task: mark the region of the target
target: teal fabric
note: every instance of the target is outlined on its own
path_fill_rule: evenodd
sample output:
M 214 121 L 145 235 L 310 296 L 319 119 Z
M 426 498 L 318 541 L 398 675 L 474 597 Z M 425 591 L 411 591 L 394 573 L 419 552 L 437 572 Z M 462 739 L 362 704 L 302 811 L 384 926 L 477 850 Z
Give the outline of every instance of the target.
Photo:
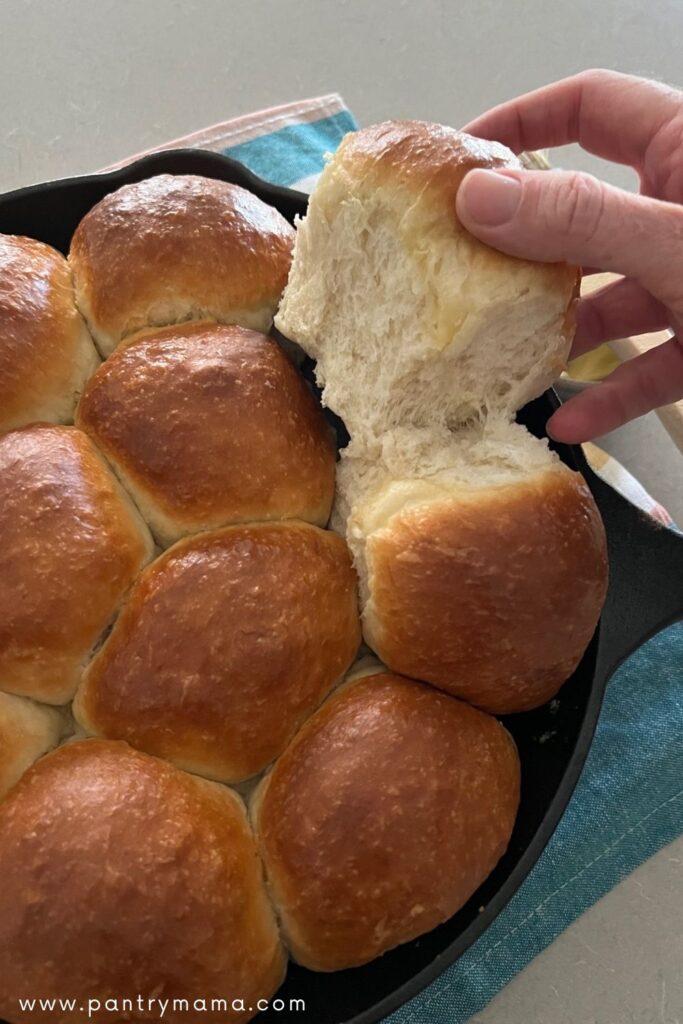
M 675 625 L 652 639 L 622 666 L 609 685 L 593 745 L 571 802 L 543 855 L 517 894 L 479 940 L 431 986 L 387 1019 L 387 1024 L 461 1024 L 481 1009 L 524 967 L 581 914 L 656 851 L 683 833 L 683 624 Z
M 661 847 L 683 833 L 683 623 L 656 636 L 628 660 L 610 682 L 593 746 L 572 800 L 549 845 L 523 886 L 478 942 L 449 970 L 415 999 L 389 1017 L 386 1024 L 461 1024 L 480 1009 L 576 918 Z M 264 178 L 286 186 L 323 169 L 323 153 L 334 150 L 345 132 L 355 127 L 351 114 L 344 112 L 314 123 L 297 125 L 226 150 Z
M 335 150 L 344 135 L 357 126 L 349 111 L 342 111 L 336 114 L 312 123 L 304 123 L 288 126 L 270 134 L 224 149 L 224 154 L 242 162 L 260 177 L 282 186 L 291 186 L 299 180 L 322 171 L 324 154 Z

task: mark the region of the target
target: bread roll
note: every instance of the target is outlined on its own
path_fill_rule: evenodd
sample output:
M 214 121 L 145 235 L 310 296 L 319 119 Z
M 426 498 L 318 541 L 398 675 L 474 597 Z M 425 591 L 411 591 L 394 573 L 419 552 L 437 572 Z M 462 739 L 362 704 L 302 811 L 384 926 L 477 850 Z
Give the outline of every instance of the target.
M 381 460 L 354 459 L 353 446 L 341 463 L 334 525 L 348 537 L 361 580 L 364 639 L 389 668 L 429 682 L 490 712 L 505 713 L 528 710 L 548 701 L 576 668 L 597 626 L 607 586 L 606 540 L 600 514 L 581 475 L 568 469 L 552 452 L 518 425 L 489 424 L 464 434 L 400 429 L 385 436 Z
M 70 426 L 35 425 L 0 436 L 0 679 L 0 689 L 53 704 L 62 704 L 72 698 L 83 666 L 103 630 L 114 615 L 132 580 L 153 552 L 150 534 L 130 501 L 84 433 Z
M 156 561 L 141 577 L 107 641 L 88 668 L 74 704 L 75 717 L 89 733 L 121 739 L 196 773 L 224 781 L 239 781 L 260 771 L 281 752 L 296 728 L 311 713 L 351 663 L 360 642 L 355 577 L 346 545 L 334 534 L 301 522 L 232 527 L 181 541 Z
M 285 941 L 296 961 L 315 971 L 331 971 L 363 964 L 391 948 L 428 931 L 458 912 L 491 871 L 507 848 L 519 801 L 519 760 L 513 740 L 496 720 L 427 686 L 390 674 L 380 674 L 360 679 L 335 693 L 303 727 L 256 791 L 252 806 L 252 817 Z
M 521 167 L 516 157 L 501 144 L 479 140 L 446 127 L 414 121 L 392 121 L 347 135 L 324 171 L 298 230 L 291 273 L 275 323 L 280 330 L 315 359 L 324 402 L 342 417 L 352 437 L 370 446 L 385 430 L 397 425 L 443 423 L 453 426 L 490 411 L 508 415 L 545 390 L 565 366 L 573 331 L 573 306 L 579 280 L 575 268 L 530 263 L 494 251 L 467 233 L 456 218 L 455 197 L 464 175 L 472 168 Z
M 92 378 L 78 408 L 77 421 L 106 455 L 163 545 L 185 534 L 238 522 L 296 517 L 325 526 L 334 496 L 335 448 L 318 404 L 295 368 L 271 338 L 243 328 L 206 322 L 169 327 L 139 336 L 130 344 L 121 347 Z
M 75 306 L 70 272 L 65 258 L 54 249 L 33 239 L 17 236 L 0 235 L 0 433 L 40 420 L 59 423 L 72 421 L 75 405 L 84 384 L 99 362 L 92 340 Z
M 67 719 L 65 714 L 57 709 L 38 704 L 30 700 L 0 691 L 0 800 L 5 795 L 34 761 L 56 746 L 67 729 Z
M 209 1011 L 193 1014 L 167 1005 L 163 1018 L 169 1024 L 182 1024 L 199 1016 L 209 1024 L 251 1020 L 258 1000 L 272 996 L 284 976 L 284 959 L 272 910 L 267 901 L 255 845 L 241 801 L 232 791 L 193 777 L 117 742 L 84 741 L 64 746 L 35 764 L 0 806 L 0 1015 L 11 1024 L 38 1024 L 47 1018 L 43 1010 L 19 1011 L 18 998 L 76 1000 L 76 1009 L 51 1011 L 50 1024 L 80 1024 L 92 998 L 104 1009 L 107 1000 L 133 999 L 133 1012 L 120 1012 L 116 1020 L 161 1020 L 161 1000 L 204 999 Z M 240 998 L 252 1012 L 231 1011 L 231 1000 Z M 227 1009 L 210 1009 L 213 998 L 228 1000 Z
M 267 331 L 289 272 L 294 230 L 277 211 L 240 186 L 202 177 L 162 175 L 124 186 L 102 199 L 81 221 L 72 239 L 69 258 L 74 274 L 77 302 L 103 355 L 109 355 L 122 339 L 143 328 L 205 318 Z

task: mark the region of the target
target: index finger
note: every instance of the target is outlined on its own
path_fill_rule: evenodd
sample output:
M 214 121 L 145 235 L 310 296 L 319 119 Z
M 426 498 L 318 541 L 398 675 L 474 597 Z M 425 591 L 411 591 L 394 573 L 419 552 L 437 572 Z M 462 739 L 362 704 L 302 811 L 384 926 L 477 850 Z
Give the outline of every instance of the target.
M 466 125 L 464 130 L 475 136 L 502 142 L 515 152 L 563 145 L 577 142 L 587 151 L 601 157 L 640 169 L 650 143 L 660 130 L 677 116 L 683 116 L 683 93 L 659 83 L 611 71 L 592 70 L 564 79 L 496 107 Z

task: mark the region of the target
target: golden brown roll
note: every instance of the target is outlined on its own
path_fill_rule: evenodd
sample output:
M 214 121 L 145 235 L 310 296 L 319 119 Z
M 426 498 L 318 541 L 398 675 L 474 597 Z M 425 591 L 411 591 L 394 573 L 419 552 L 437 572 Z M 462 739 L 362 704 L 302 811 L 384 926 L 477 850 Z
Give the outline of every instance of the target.
M 360 577 L 365 641 L 391 669 L 431 683 L 494 714 L 528 710 L 549 701 L 575 669 L 595 631 L 607 591 L 606 535 L 598 510 L 582 475 L 568 469 L 546 446 L 517 425 L 492 425 L 445 438 L 430 432 L 398 432 L 385 436 L 382 461 L 356 460 L 349 454 L 340 466 L 338 503 L 333 522 L 348 538 Z
M 200 1016 L 210 1024 L 248 1020 L 255 1015 L 257 1000 L 270 998 L 284 977 L 284 957 L 272 911 L 266 897 L 259 860 L 241 800 L 229 790 L 191 776 L 117 742 L 83 741 L 64 746 L 35 764 L 0 806 L 0 1015 L 11 1024 L 36 1024 L 46 1019 L 44 1010 L 19 1011 L 19 997 L 75 999 L 76 1010 L 52 1010 L 50 1024 L 75 1024 L 84 1020 L 83 1006 L 93 1014 L 110 1000 L 133 999 L 133 1012 L 120 1012 L 116 1020 L 161 1020 L 163 1000 L 204 999 L 209 1009 Z M 172 1024 L 184 1024 L 193 1015 L 173 1007 L 167 1003 L 162 1019 Z M 254 1012 L 232 1011 L 231 999 L 242 999 Z M 228 1000 L 228 1007 L 211 1009 L 212 999 Z
M 347 134 L 319 180 L 297 232 L 292 268 L 275 323 L 279 330 L 317 360 L 316 371 L 325 401 L 344 421 L 352 437 L 370 447 L 386 429 L 401 425 L 460 424 L 484 413 L 511 414 L 548 387 L 564 368 L 572 339 L 578 279 L 577 268 L 519 260 L 492 249 L 467 233 L 456 216 L 455 196 L 466 173 L 473 168 L 522 167 L 508 148 L 440 125 L 416 121 L 391 121 Z
M 237 522 L 297 517 L 323 526 L 328 519 L 334 493 L 335 449 L 320 409 L 304 381 L 273 339 L 243 328 L 206 322 L 169 327 L 139 336 L 130 344 L 121 346 L 90 381 L 77 412 L 77 424 L 88 433 L 110 461 L 160 541 L 166 544 L 185 534 Z
M 121 339 L 143 328 L 203 318 L 268 331 L 289 271 L 294 230 L 278 212 L 242 187 L 203 177 L 162 175 L 124 186 L 104 198 L 81 220 L 72 240 L 69 258 L 74 274 L 77 302 L 103 355 L 111 353 Z
M 17 236 L 0 235 L 0 433 L 39 420 L 59 423 L 71 421 L 76 403 L 86 381 L 100 361 L 84 323 L 75 306 L 73 288 L 68 264 L 62 255 L 51 247 L 33 239 Z
M 86 671 L 74 705 L 75 717 L 89 733 L 120 739 L 196 773 L 224 781 L 238 781 L 259 772 L 280 753 L 299 724 L 315 708 L 348 667 L 360 643 L 355 576 L 345 543 L 333 533 L 295 521 L 285 524 L 258 524 L 227 528 L 178 542 L 142 574 L 105 644 Z
M 341 688 L 304 725 L 254 794 L 252 815 L 273 901 L 280 917 L 284 939 L 296 961 L 313 970 L 328 971 L 357 966 L 435 927 L 461 908 L 496 865 L 508 845 L 519 801 L 519 760 L 513 739 L 495 719 L 446 695 L 408 679 L 385 673 L 366 677 Z
M 152 538 L 136 510 L 85 434 L 71 426 L 33 425 L 0 437 L 0 663 L 0 689 L 53 704 L 65 703 L 73 695 L 83 666 L 103 630 L 114 615 L 128 587 L 153 551 Z
M 28 699 L 0 691 L 0 800 L 34 761 L 56 746 L 68 729 L 67 715 L 59 709 L 38 704 Z

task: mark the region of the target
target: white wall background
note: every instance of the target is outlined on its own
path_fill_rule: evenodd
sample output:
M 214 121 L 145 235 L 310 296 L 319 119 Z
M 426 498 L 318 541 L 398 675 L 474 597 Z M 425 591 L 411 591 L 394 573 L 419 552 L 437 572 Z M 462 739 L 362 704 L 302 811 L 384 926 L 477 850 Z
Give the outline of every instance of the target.
M 340 91 L 363 124 L 397 115 L 438 120 L 458 126 L 495 102 L 586 67 L 601 66 L 682 82 L 683 3 L 679 0 L 459 0 L 161 0 L 1 0 L 0 7 L 0 170 L 4 189 L 38 179 L 91 170 L 204 125 L 271 104 L 323 92 Z M 611 177 L 622 182 L 629 179 L 618 172 Z

